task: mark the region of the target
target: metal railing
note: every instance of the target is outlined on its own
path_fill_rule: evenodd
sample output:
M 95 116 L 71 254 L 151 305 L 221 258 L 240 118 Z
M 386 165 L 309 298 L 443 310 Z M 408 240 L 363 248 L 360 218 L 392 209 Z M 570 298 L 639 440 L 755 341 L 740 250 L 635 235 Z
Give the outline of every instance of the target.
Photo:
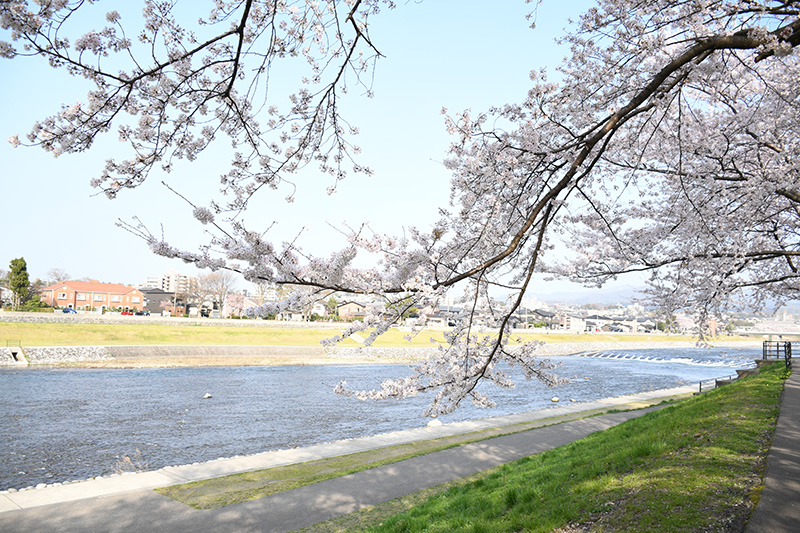
M 714 389 L 718 387 L 732 382 L 738 379 L 738 375 L 729 375 L 731 376 L 717 378 L 706 380 L 699 382 L 699 392 L 701 393 L 709 391 Z
M 791 368 L 792 362 L 792 342 L 788 341 L 764 341 L 763 344 L 762 360 L 777 359 L 784 359 L 787 368 Z
M 771 359 L 776 360 L 784 359 L 787 369 L 790 369 L 792 364 L 792 341 L 770 341 L 763 341 L 762 359 L 766 361 Z M 738 375 L 706 380 L 699 382 L 699 393 L 703 393 L 736 380 L 739 376 Z

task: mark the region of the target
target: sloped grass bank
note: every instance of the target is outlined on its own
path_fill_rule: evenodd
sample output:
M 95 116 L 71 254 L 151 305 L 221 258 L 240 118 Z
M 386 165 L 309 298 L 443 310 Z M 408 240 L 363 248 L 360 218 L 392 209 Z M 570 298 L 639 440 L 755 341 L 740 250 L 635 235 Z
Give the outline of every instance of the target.
M 231 345 L 320 346 L 322 341 L 338 334 L 346 325 L 327 325 L 319 327 L 294 327 L 289 323 L 244 327 L 225 325 L 210 319 L 202 325 L 162 324 L 149 324 L 140 322 L 129 324 L 110 323 L 106 324 L 88 323 L 37 323 L 0 321 L 0 340 L 17 340 L 24 346 L 103 346 L 126 345 Z M 618 342 L 622 344 L 642 342 L 655 343 L 683 341 L 692 343 L 695 339 L 689 336 L 630 334 L 624 335 L 602 334 L 536 333 L 524 332 L 513 336 L 525 341 L 540 340 L 548 343 L 581 342 L 603 343 Z M 431 338 L 444 343 L 443 331 L 431 330 L 417 336 L 410 342 L 404 339 L 408 332 L 392 329 L 376 341 L 375 347 L 431 347 Z M 342 342 L 342 346 L 358 346 L 358 342 L 348 339 Z M 726 338 L 723 340 L 744 340 L 739 338 Z M 256 323 L 260 321 L 245 321 Z
M 194 508 L 204 510 L 214 509 L 257 499 L 314 483 L 409 459 L 413 457 L 499 436 L 606 413 L 612 409 L 599 409 L 583 412 L 462 434 L 380 448 L 372 450 L 301 463 L 235 474 L 156 489 L 155 491 Z M 637 409 L 656 404 L 658 400 L 635 402 L 622 407 Z M 674 398 L 664 398 L 670 402 Z
M 471 478 L 312 527 L 312 531 L 448 532 L 455 531 L 492 532 L 537 532 L 622 531 L 639 532 L 688 531 L 741 531 L 759 498 L 766 455 L 780 409 L 780 399 L 787 373 L 782 362 L 763 369 L 760 374 L 686 400 L 560 448 L 532 456 Z
M 332 328 L 258 327 L 241 327 L 221 325 L 209 320 L 208 325 L 186 325 L 148 324 L 139 322 L 131 324 L 53 323 L 0 322 L 0 339 L 10 339 L 19 340 L 23 346 L 103 346 L 126 345 L 262 345 L 285 346 L 320 346 L 321 341 L 336 335 L 338 331 Z M 344 345 L 357 346 L 356 342 L 347 340 Z

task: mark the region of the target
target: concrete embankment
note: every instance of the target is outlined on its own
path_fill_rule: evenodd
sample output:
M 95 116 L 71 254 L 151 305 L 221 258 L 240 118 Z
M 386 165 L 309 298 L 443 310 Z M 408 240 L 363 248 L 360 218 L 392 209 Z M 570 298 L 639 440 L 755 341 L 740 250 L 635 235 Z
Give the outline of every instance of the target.
M 0 349 L 0 366 L 35 364 L 50 365 L 57 364 L 107 360 L 112 359 L 111 355 L 105 347 L 92 346 L 88 347 L 44 347 L 4 348 Z
M 20 347 L 0 347 L 0 366 L 27 364 L 27 360 L 25 359 L 23 351 Z

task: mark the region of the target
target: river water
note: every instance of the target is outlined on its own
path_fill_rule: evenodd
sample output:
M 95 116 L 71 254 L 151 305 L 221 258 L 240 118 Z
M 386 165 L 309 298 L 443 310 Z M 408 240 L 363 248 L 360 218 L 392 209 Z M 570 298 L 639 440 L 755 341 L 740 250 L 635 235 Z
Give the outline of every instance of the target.
M 302 446 L 425 426 L 428 420 L 421 415 L 431 398 L 424 395 L 404 401 L 366 402 L 333 394 L 332 388 L 343 378 L 354 388 L 377 388 L 383 378 L 408 375 L 406 365 L 327 365 L 312 366 L 122 369 L 0 368 L 3 397 L 0 410 L 0 490 L 84 479 L 117 472 L 125 455 L 145 470 Z M 489 385 L 482 390 L 498 402 L 496 409 L 480 409 L 470 404 L 440 419 L 445 423 L 552 407 L 551 397 L 580 402 L 695 383 L 707 379 L 735 375 L 735 368 L 749 368 L 761 354 L 759 349 L 697 349 L 622 350 L 597 354 L 551 358 L 562 363 L 556 374 L 571 379 L 570 383 L 550 390 L 539 382 L 516 379 L 517 387 L 505 390 Z

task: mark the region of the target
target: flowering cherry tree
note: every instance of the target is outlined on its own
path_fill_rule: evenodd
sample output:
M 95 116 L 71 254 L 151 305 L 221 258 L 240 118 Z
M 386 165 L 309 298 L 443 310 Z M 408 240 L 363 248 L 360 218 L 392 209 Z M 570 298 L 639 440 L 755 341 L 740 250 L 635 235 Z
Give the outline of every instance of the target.
M 433 227 L 409 229 L 402 237 L 372 234 L 364 227 L 349 231 L 347 247 L 327 257 L 314 257 L 292 243 L 274 243 L 264 231 L 245 227 L 239 215 L 260 190 L 291 184 L 297 170 L 312 165 L 331 177 L 331 189 L 349 172 L 371 173 L 358 162 L 357 129 L 340 110 L 339 102 L 349 90 L 371 94 L 370 80 L 380 53 L 380 36 L 370 35 L 370 20 L 395 6 L 390 0 L 217 0 L 195 27 L 197 5 L 143 0 L 143 27 L 134 37 L 120 12 L 107 13 L 103 29 L 71 34 L 71 22 L 91 4 L 80 0 L 0 1 L 0 22 L 9 37 L 0 46 L 2 56 L 40 55 L 54 67 L 90 80 L 95 86 L 84 103 L 67 107 L 35 124 L 26 141 L 56 154 L 89 149 L 97 136 L 113 127 L 130 148 L 127 160 L 110 159 L 93 184 L 111 197 L 142 183 L 152 172 L 168 173 L 177 159 L 193 160 L 212 143 L 228 141 L 236 148 L 229 170 L 222 178 L 222 194 L 204 206 L 193 204 L 195 219 L 210 228 L 211 241 L 196 253 L 184 250 L 132 222 L 126 227 L 144 237 L 154 252 L 209 268 L 240 271 L 247 279 L 309 288 L 284 301 L 255 309 L 256 314 L 274 314 L 331 291 L 382 296 L 390 311 L 374 310 L 339 336 L 368 330 L 368 345 L 410 307 L 435 306 L 447 290 L 463 291 L 464 312 L 433 358 L 415 367 L 412 377 L 384 382 L 380 390 L 353 392 L 343 383 L 336 390 L 366 398 L 402 397 L 435 390 L 429 413 L 449 412 L 467 398 L 483 406 L 493 403 L 475 388 L 480 381 L 512 386 L 499 363 L 520 367 L 526 376 L 556 385 L 549 361 L 536 358 L 536 343 L 512 344 L 509 320 L 537 272 L 599 284 L 626 272 L 650 272 L 652 293 L 666 309 L 691 308 L 703 319 L 724 311 L 743 296 L 754 302 L 780 301 L 797 295 L 800 180 L 798 173 L 798 44 L 800 40 L 800 0 L 600 0 L 563 39 L 572 49 L 553 83 L 544 72 L 535 72 L 526 100 L 478 113 L 442 111 L 453 139 L 447 164 L 452 173 L 450 201 Z M 287 108 L 274 104 L 272 71 L 290 61 L 301 61 L 304 72 Z M 513 296 L 501 305 L 490 298 L 491 287 L 503 287 Z M 377 257 L 374 268 L 355 268 L 358 254 Z M 569 261 L 552 255 L 555 246 L 570 243 Z M 491 334 L 484 334 L 475 318 L 487 315 Z M 414 333 L 426 325 L 422 315 Z

